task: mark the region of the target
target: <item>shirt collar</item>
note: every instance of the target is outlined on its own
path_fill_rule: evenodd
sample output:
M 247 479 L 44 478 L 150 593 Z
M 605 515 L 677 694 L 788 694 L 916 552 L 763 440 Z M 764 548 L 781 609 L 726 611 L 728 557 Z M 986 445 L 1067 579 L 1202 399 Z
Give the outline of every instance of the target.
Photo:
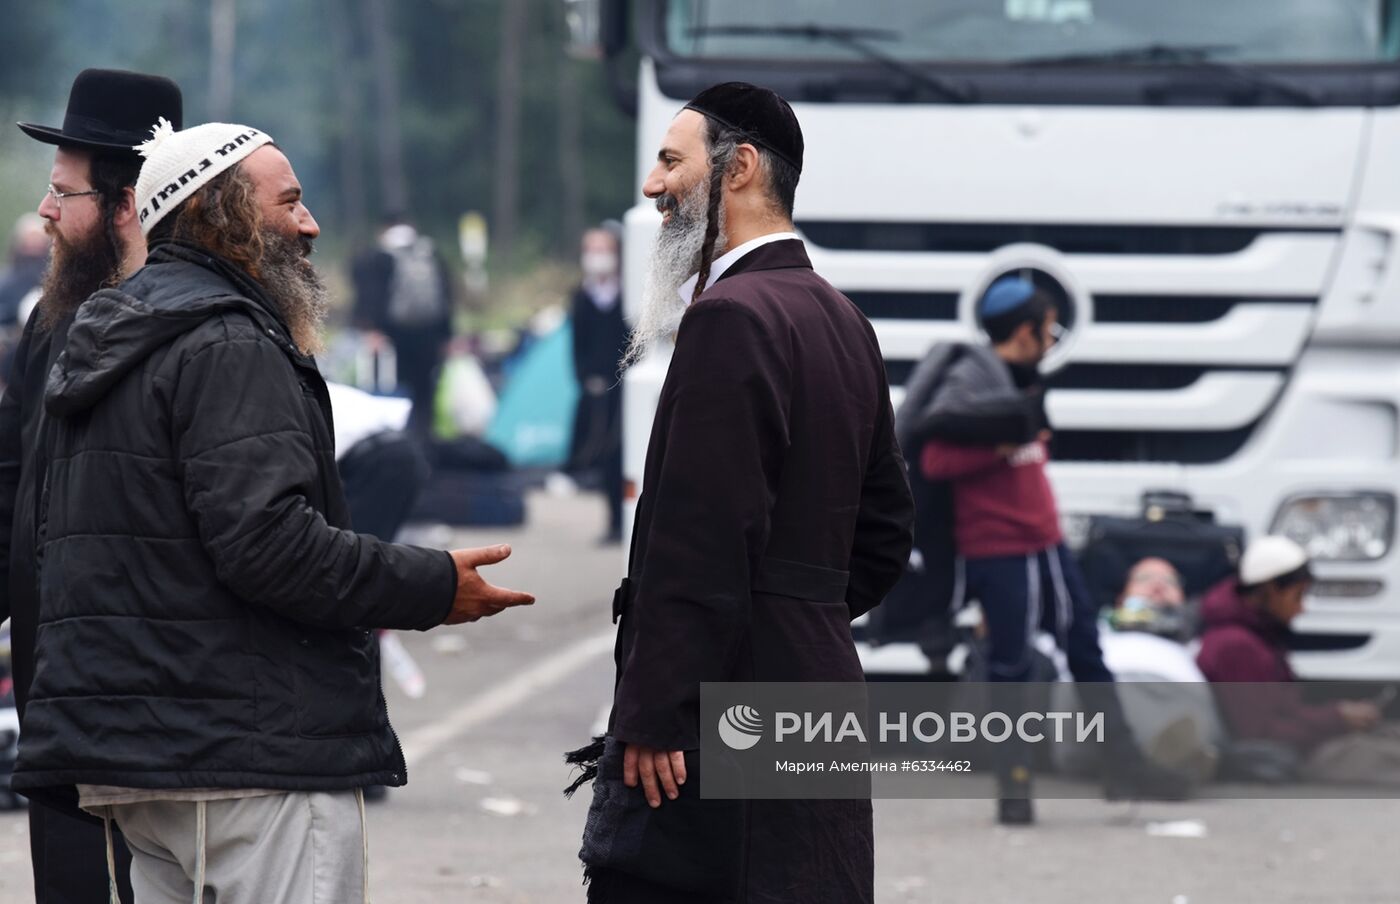
M 793 239 L 800 240 L 800 236 L 793 232 L 778 232 L 754 238 L 726 252 L 712 263 L 707 288 L 714 285 L 728 269 L 747 254 L 760 247 L 774 242 Z M 687 279 L 677 290 L 683 301 L 688 305 L 691 300 L 700 275 L 696 273 Z

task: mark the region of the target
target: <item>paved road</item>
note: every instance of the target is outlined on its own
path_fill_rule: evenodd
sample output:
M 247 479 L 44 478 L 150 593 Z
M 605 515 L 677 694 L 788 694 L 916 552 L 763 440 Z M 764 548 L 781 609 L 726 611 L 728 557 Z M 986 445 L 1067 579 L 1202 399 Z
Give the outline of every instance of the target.
M 391 713 L 410 760 L 410 784 L 370 810 L 372 890 L 377 904 L 419 904 L 468 901 L 486 904 L 568 904 L 581 901 L 575 852 L 587 800 L 565 801 L 558 792 L 569 778 L 559 754 L 585 740 L 611 685 L 608 600 L 621 570 L 621 551 L 593 545 L 603 523 L 602 507 L 591 499 L 559 499 L 532 497 L 528 530 L 457 534 L 453 542 L 474 545 L 507 540 L 517 554 L 492 575 L 502 583 L 535 591 L 538 605 L 471 626 L 402 637 L 427 674 L 427 694 L 415 701 L 389 687 Z M 1400 902 L 1400 803 L 1393 801 L 1209 801 L 1175 805 L 1113 805 L 1087 800 L 1041 800 L 1039 826 L 1011 832 L 994 826 L 987 801 L 883 801 L 876 804 L 878 893 L 880 904 L 1001 904 L 1099 904 L 1379 904 Z M 31 893 L 23 814 L 0 814 L 0 904 L 28 900 Z M 1190 820 L 1205 826 L 1205 838 L 1149 835 L 1149 824 Z

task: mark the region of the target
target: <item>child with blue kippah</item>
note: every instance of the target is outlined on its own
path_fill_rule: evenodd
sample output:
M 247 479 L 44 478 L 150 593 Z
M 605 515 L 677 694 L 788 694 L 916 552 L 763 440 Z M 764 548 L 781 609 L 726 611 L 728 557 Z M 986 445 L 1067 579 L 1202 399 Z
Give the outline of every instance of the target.
M 932 351 L 927 361 L 946 360 L 940 376 L 924 366 L 910 378 L 910 396 L 901 410 L 901 444 L 918 464 L 916 478 L 951 489 L 951 536 L 956 550 L 954 606 L 973 599 L 980 603 L 987 635 L 987 673 L 991 682 L 1019 683 L 1032 680 L 1036 634 L 1043 631 L 1053 636 L 1084 696 L 1087 683 L 1098 688 L 1089 706 L 1104 713 L 1106 728 L 1106 792 L 1110 797 L 1181 798 L 1188 790 L 1184 779 L 1149 763 L 1132 740 L 1099 645 L 1096 609 L 1075 561 L 1063 541 L 1054 494 L 1046 474 L 1051 434 L 1043 403 L 1044 389 L 1039 366 L 1060 335 L 1058 312 L 1052 296 L 1026 279 L 1012 274 L 993 281 L 977 302 L 976 313 L 990 344 Z M 1032 823 L 1030 750 L 1005 746 L 999 765 L 999 820 L 1005 824 Z

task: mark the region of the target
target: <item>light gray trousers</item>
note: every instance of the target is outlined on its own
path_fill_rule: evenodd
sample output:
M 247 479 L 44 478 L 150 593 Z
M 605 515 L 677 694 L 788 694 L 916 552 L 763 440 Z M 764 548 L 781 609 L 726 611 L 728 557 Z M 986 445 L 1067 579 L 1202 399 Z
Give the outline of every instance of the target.
M 332 793 L 288 793 L 239 799 L 202 801 L 155 801 L 111 806 L 110 811 L 133 855 L 131 878 L 137 904 L 368 904 L 367 842 L 362 795 L 358 790 Z

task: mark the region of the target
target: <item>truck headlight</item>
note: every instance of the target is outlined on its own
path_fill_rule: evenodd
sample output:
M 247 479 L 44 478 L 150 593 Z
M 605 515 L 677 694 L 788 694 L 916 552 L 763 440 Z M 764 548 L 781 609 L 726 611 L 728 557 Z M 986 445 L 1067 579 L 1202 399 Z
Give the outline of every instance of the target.
M 1388 493 L 1355 493 L 1299 495 L 1286 500 L 1275 515 L 1270 533 L 1288 537 L 1301 545 L 1312 559 L 1338 561 L 1363 561 L 1380 559 L 1389 552 L 1393 539 L 1395 497 Z

